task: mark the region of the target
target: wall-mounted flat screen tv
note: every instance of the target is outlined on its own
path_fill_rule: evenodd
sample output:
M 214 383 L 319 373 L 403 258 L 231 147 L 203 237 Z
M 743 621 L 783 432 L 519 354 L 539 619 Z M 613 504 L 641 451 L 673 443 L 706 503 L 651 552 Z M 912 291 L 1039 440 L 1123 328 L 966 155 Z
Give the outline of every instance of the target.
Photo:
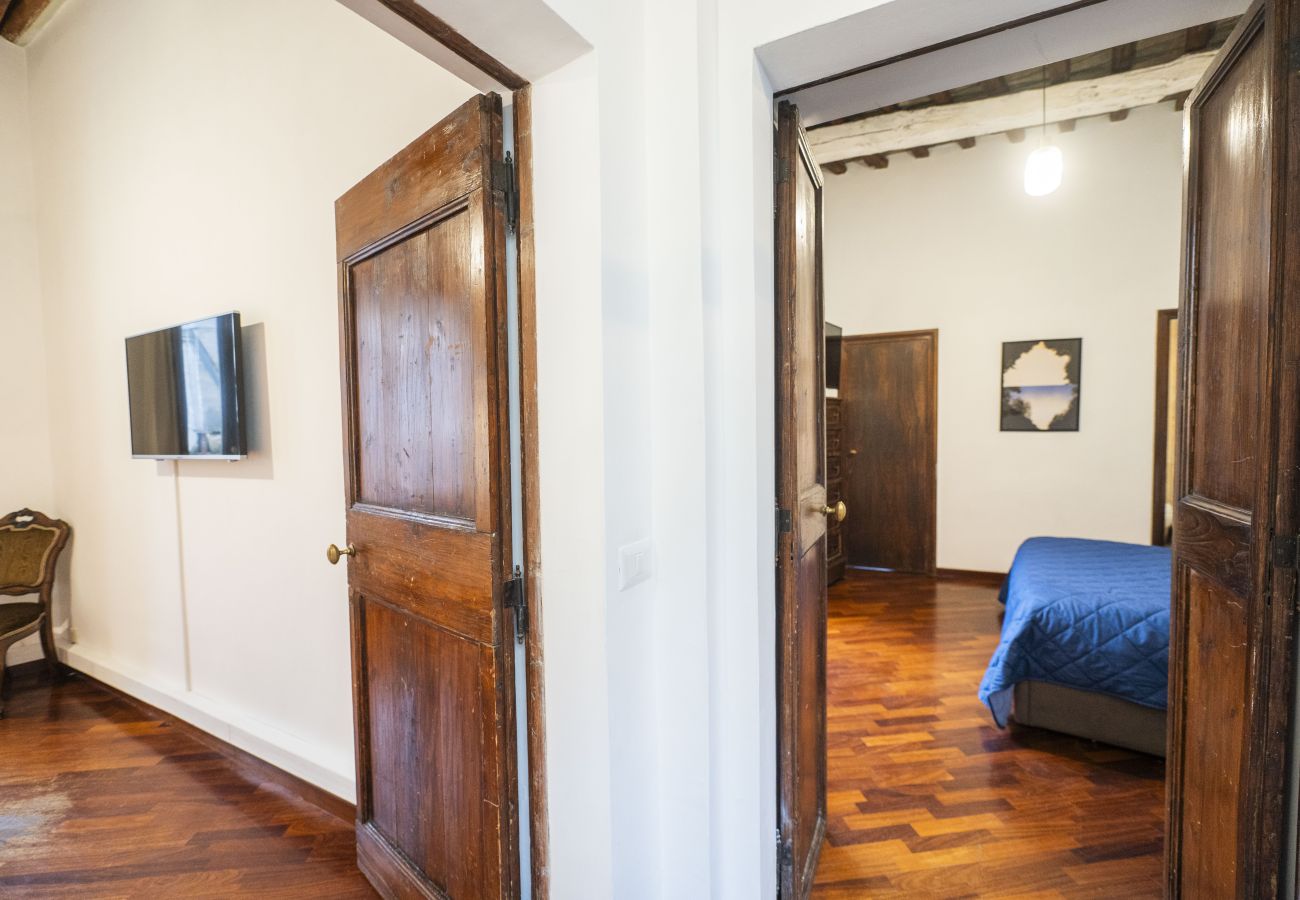
M 126 349 L 132 452 L 135 458 L 187 458 L 238 459 L 247 455 L 244 420 L 243 374 L 239 312 L 233 312 L 127 338 Z

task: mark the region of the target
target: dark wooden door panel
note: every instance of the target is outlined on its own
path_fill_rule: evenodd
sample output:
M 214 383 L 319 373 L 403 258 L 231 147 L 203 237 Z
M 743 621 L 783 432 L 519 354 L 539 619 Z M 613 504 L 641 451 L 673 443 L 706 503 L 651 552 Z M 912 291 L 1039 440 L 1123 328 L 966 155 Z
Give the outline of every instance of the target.
M 491 534 L 465 529 L 431 527 L 418 519 L 370 511 L 363 507 L 355 507 L 348 513 L 348 537 L 359 553 L 349 563 L 353 577 L 367 584 L 377 595 L 402 598 L 398 602 L 402 609 L 463 637 L 486 643 L 499 641 L 500 614 L 496 594 L 499 549 Z
M 1185 787 L 1181 827 L 1183 844 L 1202 851 L 1185 859 L 1182 886 L 1184 897 L 1232 897 L 1237 885 L 1237 851 L 1239 836 L 1238 795 L 1241 789 L 1248 690 L 1246 656 L 1237 649 L 1247 646 L 1249 636 L 1246 612 L 1235 594 L 1189 568 L 1180 572 L 1179 587 L 1186 599 L 1189 633 L 1199 636 L 1197 645 L 1188 649 L 1185 679 L 1185 731 L 1188 737 L 1183 773 Z
M 933 575 L 936 565 L 937 379 L 937 331 L 918 331 L 870 335 L 847 335 L 842 338 L 840 394 L 845 463 L 843 489 L 849 512 L 843 528 L 846 564 Z
M 441 886 L 453 897 L 500 895 L 501 832 L 494 826 L 495 798 L 502 793 L 502 774 L 491 739 L 499 726 L 493 688 L 498 676 L 491 650 L 402 613 L 378 597 L 362 596 L 367 658 L 387 661 L 370 669 L 366 693 L 371 716 L 369 743 L 373 749 L 368 788 L 371 798 L 371 821 L 392 846 L 401 848 L 420 871 L 441 873 Z
M 490 173 L 501 152 L 500 99 L 486 95 L 471 100 L 349 191 L 337 204 L 348 543 L 355 551 L 349 562 L 358 779 L 357 829 L 359 866 L 385 897 L 514 897 L 518 891 L 513 649 L 503 638 L 503 583 L 510 568 L 504 301 L 504 219 Z
M 473 523 L 479 506 L 487 507 L 488 480 L 476 468 L 477 459 L 487 457 L 484 429 L 476 429 L 475 363 L 483 363 L 481 306 L 469 294 L 473 284 L 468 270 L 474 226 L 466 207 L 460 205 L 429 227 L 349 267 L 356 323 L 356 382 L 359 431 L 357 469 L 359 502 Z M 437 436 L 454 435 L 456 440 L 437 440 Z
M 1300 28 L 1298 0 L 1256 0 L 1188 101 L 1184 281 L 1178 316 L 1181 350 L 1170 664 L 1170 741 L 1166 851 L 1169 896 L 1191 898 L 1277 898 L 1283 877 L 1294 633 L 1295 501 L 1297 359 L 1300 343 L 1292 285 L 1300 252 L 1300 231 L 1285 210 L 1298 199 L 1300 119 L 1288 69 Z
M 821 258 L 822 248 L 822 186 L 819 170 L 808 151 L 796 108 L 784 102 L 779 108 L 776 208 L 777 274 L 777 504 L 790 513 L 790 530 L 778 536 L 778 721 L 780 872 L 780 897 L 795 900 L 809 894 L 825 826 L 826 719 L 825 665 L 827 526 L 824 341 Z
M 1271 56 L 1261 31 L 1245 45 L 1195 110 L 1197 164 L 1194 189 L 1199 192 L 1198 205 L 1196 342 L 1191 416 L 1188 492 L 1246 512 L 1255 508 L 1259 466 L 1260 408 L 1263 392 L 1261 361 L 1267 335 L 1263 325 L 1270 293 L 1271 191 L 1269 180 L 1271 129 L 1267 127 L 1270 98 L 1268 68 Z

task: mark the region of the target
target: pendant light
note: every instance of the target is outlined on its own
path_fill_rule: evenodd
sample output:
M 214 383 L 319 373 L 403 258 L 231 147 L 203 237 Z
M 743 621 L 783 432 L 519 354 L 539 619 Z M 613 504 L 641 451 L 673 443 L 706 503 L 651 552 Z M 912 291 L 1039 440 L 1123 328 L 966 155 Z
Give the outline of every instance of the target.
M 1042 127 L 1039 147 L 1030 154 L 1026 162 L 1024 176 L 1024 189 L 1028 195 L 1036 197 L 1049 195 L 1058 189 L 1062 181 L 1063 171 L 1063 158 L 1060 148 L 1047 143 L 1047 73 L 1044 65 L 1042 83 Z

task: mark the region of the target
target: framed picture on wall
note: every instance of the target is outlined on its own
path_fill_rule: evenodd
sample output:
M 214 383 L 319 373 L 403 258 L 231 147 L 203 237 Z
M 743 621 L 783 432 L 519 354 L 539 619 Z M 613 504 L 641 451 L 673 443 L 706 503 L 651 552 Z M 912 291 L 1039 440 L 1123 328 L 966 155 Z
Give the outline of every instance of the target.
M 1002 346 L 1001 431 L 1079 431 L 1081 338 L 1004 342 Z

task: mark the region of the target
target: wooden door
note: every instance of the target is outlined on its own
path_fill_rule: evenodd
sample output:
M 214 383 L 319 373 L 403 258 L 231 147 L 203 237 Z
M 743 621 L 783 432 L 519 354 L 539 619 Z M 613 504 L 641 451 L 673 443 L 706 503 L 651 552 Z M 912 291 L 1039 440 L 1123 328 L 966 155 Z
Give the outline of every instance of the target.
M 844 472 L 843 492 L 848 506 L 855 513 L 843 524 L 846 564 L 934 575 L 936 564 L 937 472 L 937 330 L 844 336 L 841 345 L 841 375 L 840 386 Z
M 795 106 L 782 102 L 778 109 L 776 176 L 776 378 L 778 549 L 778 721 L 780 897 L 801 899 L 809 894 L 825 827 L 826 753 L 826 529 L 824 320 L 822 297 L 822 185 L 819 170 L 808 149 Z
M 517 893 L 517 848 L 513 652 L 505 627 L 502 588 L 510 570 L 503 203 L 491 177 L 502 150 L 501 99 L 490 95 L 472 98 L 336 201 L 343 393 L 349 581 L 358 786 L 357 835 L 359 865 L 382 894 L 391 897 L 509 897 Z
M 1179 315 L 1182 349 L 1179 444 L 1174 539 L 1167 850 L 1169 896 L 1192 898 L 1272 898 L 1279 894 L 1285 855 L 1295 592 L 1297 436 L 1300 262 L 1300 123 L 1295 72 L 1300 0 L 1258 0 L 1244 17 L 1188 102 L 1184 282 Z

